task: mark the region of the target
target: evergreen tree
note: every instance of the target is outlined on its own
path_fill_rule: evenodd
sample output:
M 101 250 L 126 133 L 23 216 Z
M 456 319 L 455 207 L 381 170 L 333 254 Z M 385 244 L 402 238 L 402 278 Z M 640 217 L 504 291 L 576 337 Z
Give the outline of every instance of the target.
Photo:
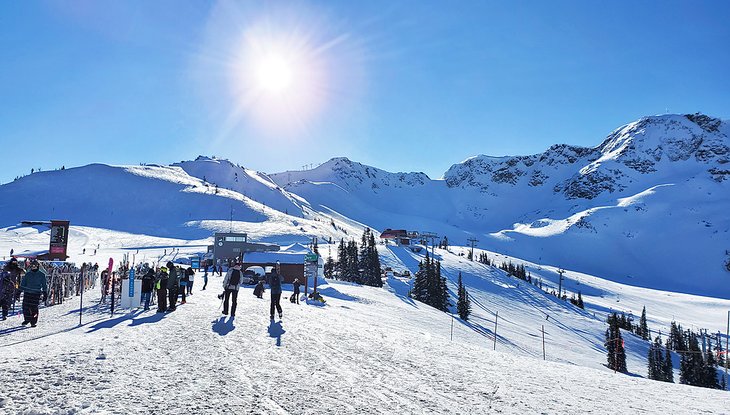
M 707 349 L 702 374 L 702 386 L 715 389 L 720 389 L 720 384 L 718 383 L 717 370 L 717 362 L 710 348 Z
M 448 311 L 448 307 L 450 306 L 447 282 L 445 277 L 442 277 L 441 270 L 441 266 L 440 261 L 436 261 L 435 280 L 435 285 L 434 298 L 435 302 L 434 307 L 440 310 L 444 311 Z
M 689 332 L 688 337 L 687 351 L 681 352 L 680 369 L 680 383 L 696 386 L 704 386 L 704 362 L 698 341 L 697 336 L 694 332 Z
M 639 329 L 637 334 L 644 340 L 649 340 L 649 331 L 646 318 L 646 309 L 644 305 L 642 312 L 639 325 Z
M 429 260 L 428 252 L 426 252 L 426 258 L 419 263 L 419 268 L 414 277 L 414 284 L 410 294 L 412 298 L 418 301 L 426 303 L 428 295 L 428 290 L 427 285 L 428 285 L 426 268 Z
M 324 265 L 323 272 L 323 273 L 326 278 L 332 278 L 334 274 L 335 268 L 335 262 L 331 256 L 330 255 Z
M 457 310 L 459 315 L 462 320 L 467 321 L 471 311 L 470 300 L 466 289 L 463 284 L 461 272 L 459 272 L 458 279 L 458 289 Z
M 338 247 L 338 253 L 337 251 L 338 258 L 336 266 L 336 270 L 338 277 L 338 279 L 342 280 L 346 280 L 346 273 L 348 269 L 348 262 L 347 249 L 344 240 L 342 238 Z
M 609 327 L 605 333 L 606 341 L 605 345 L 607 349 L 607 357 L 608 367 L 618 372 L 627 373 L 626 363 L 626 359 L 623 339 L 621 335 L 620 328 L 621 323 L 616 313 L 613 313 L 608 319 Z
M 663 371 L 664 376 L 663 377 L 664 381 L 673 383 L 674 381 L 673 368 L 673 364 L 671 352 L 669 346 L 670 344 L 668 339 L 667 344 L 665 348 L 665 353 Z
M 664 355 L 662 349 L 662 344 L 660 338 L 656 337 L 654 342 L 650 344 L 648 355 L 648 378 L 654 380 L 665 381 L 665 370 Z

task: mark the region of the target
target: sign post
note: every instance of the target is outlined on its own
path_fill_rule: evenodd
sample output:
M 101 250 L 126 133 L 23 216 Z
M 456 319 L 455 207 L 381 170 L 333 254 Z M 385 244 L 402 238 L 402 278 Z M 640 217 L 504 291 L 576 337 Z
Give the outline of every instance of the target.
M 131 268 L 129 272 L 129 296 L 130 298 L 134 298 L 134 291 L 135 273 L 134 268 Z
M 67 250 L 69 226 L 70 222 L 68 221 L 56 220 L 52 220 L 51 225 L 49 255 L 51 260 L 60 260 L 65 261 L 67 258 Z

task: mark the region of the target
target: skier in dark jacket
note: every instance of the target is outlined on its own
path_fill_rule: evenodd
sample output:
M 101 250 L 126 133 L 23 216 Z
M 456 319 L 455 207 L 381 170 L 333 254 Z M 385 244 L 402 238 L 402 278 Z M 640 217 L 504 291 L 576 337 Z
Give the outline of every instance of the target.
M 168 307 L 168 311 L 175 311 L 180 283 L 180 277 L 176 268 L 171 261 L 166 264 L 169 270 L 169 274 L 167 282 L 168 297 L 169 303 Z
M 48 296 L 48 287 L 45 273 L 40 270 L 40 266 L 38 261 L 34 259 L 30 261 L 30 271 L 25 274 L 22 279 L 20 285 L 20 289 L 24 294 L 22 307 L 23 307 L 24 318 L 23 325 L 30 323 L 32 327 L 36 327 L 39 312 L 38 308 L 41 298 L 45 301 Z
M 17 289 L 18 283 L 21 278 L 21 271 L 16 258 L 11 258 L 11 260 L 6 263 L 3 269 L 0 273 L 0 308 L 2 309 L 2 313 L 0 320 L 6 320 L 10 307 L 18 297 L 19 293 Z
M 282 292 L 282 286 L 283 278 L 281 275 L 280 264 L 277 260 L 276 266 L 272 269 L 270 274 L 268 278 L 268 282 L 270 287 L 271 298 L 270 309 L 270 319 L 273 320 L 274 318 L 274 310 L 276 309 L 278 312 L 280 320 L 282 317 L 282 309 L 280 304 L 280 300 Z
M 145 303 L 144 304 L 144 311 L 149 310 L 149 304 L 151 299 L 151 295 L 154 287 L 155 281 L 155 276 L 154 269 L 150 268 L 142 277 L 141 302 Z
M 192 295 L 195 273 L 194 269 L 192 267 L 188 267 L 185 272 L 186 275 L 188 279 L 187 291 L 188 295 Z
M 259 298 L 263 298 L 263 294 L 265 290 L 264 284 L 263 280 L 259 280 L 253 291 L 253 294 Z
M 299 304 L 300 288 L 301 283 L 300 285 L 298 278 L 293 281 L 293 288 L 292 303 L 296 302 L 296 304 Z
M 157 313 L 164 313 L 167 309 L 167 285 L 169 276 L 166 267 L 161 267 L 158 275 L 156 281 L 157 295 L 158 301 L 158 306 Z

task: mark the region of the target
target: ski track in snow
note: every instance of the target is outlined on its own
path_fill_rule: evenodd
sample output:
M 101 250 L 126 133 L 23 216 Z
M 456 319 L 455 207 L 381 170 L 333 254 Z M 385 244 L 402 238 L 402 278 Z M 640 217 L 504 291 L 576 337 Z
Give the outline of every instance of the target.
M 254 297 L 249 287 L 241 288 L 236 319 L 222 318 L 218 310 L 220 277 L 213 277 L 204 292 L 198 284 L 188 302 L 172 313 L 137 312 L 106 317 L 91 306 L 81 327 L 59 334 L 60 327 L 71 323 L 62 317 L 78 307 L 77 301 L 41 310 L 38 331 L 51 334 L 0 349 L 0 412 L 25 414 L 108 413 L 142 414 L 187 413 L 313 414 L 317 413 L 396 414 L 577 413 L 724 413 L 730 401 L 726 393 L 629 377 L 595 369 L 538 360 L 518 355 L 491 351 L 491 341 L 464 327 L 456 331 L 454 341 L 449 341 L 450 317 L 423 305 L 410 305 L 385 290 L 334 283 L 324 289 L 329 304 L 323 307 L 283 303 L 284 319 L 268 322 L 268 290 L 263 301 Z M 16 333 L 0 337 L 5 345 Z M 94 290 L 87 304 L 95 304 Z

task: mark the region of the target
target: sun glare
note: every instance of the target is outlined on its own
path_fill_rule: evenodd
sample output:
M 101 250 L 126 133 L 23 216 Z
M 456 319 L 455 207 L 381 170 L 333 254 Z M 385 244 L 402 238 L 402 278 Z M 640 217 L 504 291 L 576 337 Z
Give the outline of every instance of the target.
M 293 79 L 293 68 L 291 63 L 284 57 L 276 55 L 269 55 L 261 58 L 259 62 L 256 62 L 256 66 L 255 73 L 256 81 L 262 89 L 274 93 L 280 93 L 285 91 L 291 86 Z

